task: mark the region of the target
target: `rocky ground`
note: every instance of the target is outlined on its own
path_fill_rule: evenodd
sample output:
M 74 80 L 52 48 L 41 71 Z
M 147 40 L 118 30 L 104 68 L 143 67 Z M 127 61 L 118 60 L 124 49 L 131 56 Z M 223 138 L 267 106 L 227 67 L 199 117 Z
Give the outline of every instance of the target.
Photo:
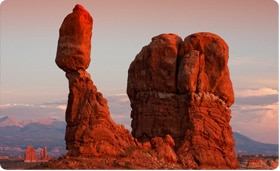
M 276 169 L 278 166 L 279 160 L 278 156 L 273 156 L 255 155 L 239 155 L 238 158 L 240 164 L 240 168 L 243 169 Z
M 40 164 L 40 162 L 25 163 L 23 159 L 1 159 L 0 161 L 0 165 L 2 169 L 17 170 L 22 170 L 29 169 L 35 166 Z
M 73 157 L 63 156 L 59 158 L 48 161 L 50 162 L 41 163 L 35 166 L 30 167 L 30 169 L 184 169 L 183 165 L 176 163 L 167 161 L 162 157 L 158 156 L 155 152 L 150 150 L 136 149 L 133 147 L 127 149 L 125 153 L 121 156 L 104 156 L 88 158 L 82 157 Z
M 63 156 L 59 158 L 53 159 L 48 162 L 44 162 L 24 163 L 22 159 L 10 159 L 0 160 L 0 164 L 3 169 L 41 169 L 45 170 L 62 169 L 126 169 L 185 169 L 185 167 L 181 164 L 169 162 L 163 158 L 159 156 L 155 157 L 155 152 L 148 150 L 143 150 L 131 148 L 132 149 L 128 149 L 124 155 L 112 157 L 113 156 L 106 156 L 90 158 L 78 157 L 71 157 Z M 240 169 L 276 169 L 278 166 L 278 156 L 249 155 L 237 156 L 240 163 Z

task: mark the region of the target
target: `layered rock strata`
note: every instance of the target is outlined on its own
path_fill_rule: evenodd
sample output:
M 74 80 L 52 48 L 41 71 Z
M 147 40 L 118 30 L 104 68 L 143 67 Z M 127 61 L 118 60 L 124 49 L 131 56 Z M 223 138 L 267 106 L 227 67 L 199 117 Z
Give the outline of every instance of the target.
M 65 18 L 60 28 L 56 59 L 55 61 L 59 68 L 66 72 L 66 76 L 69 82 L 69 91 L 68 102 L 66 112 L 66 120 L 67 124 L 65 137 L 67 150 L 69 156 L 81 156 L 88 157 L 106 155 L 116 155 L 123 154 L 128 146 L 133 145 L 133 138 L 122 125 L 118 125 L 111 119 L 107 101 L 97 89 L 92 80 L 89 73 L 85 70 L 88 68 L 90 62 L 91 40 L 93 20 L 89 13 L 80 5 L 76 5 L 72 13 Z
M 203 32 L 190 35 L 183 40 L 178 36 L 174 34 L 162 34 L 153 38 L 151 43 L 143 48 L 131 64 L 128 72 L 127 93 L 131 102 L 132 133 L 134 137 L 143 142 L 150 141 L 155 137 L 164 137 L 168 134 L 172 136 L 175 141 L 175 150 L 180 162 L 188 168 L 238 168 L 238 162 L 234 152 L 234 142 L 231 127 L 229 124 L 231 116 L 229 107 L 234 103 L 234 94 L 227 64 L 228 62 L 228 47 L 224 40 L 215 34 Z

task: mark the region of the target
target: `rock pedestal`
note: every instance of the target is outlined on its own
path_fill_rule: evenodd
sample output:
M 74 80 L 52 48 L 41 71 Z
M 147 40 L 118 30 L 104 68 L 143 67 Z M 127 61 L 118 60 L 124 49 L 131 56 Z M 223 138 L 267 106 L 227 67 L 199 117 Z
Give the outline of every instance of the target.
M 130 145 L 133 138 L 122 125 L 118 125 L 111 119 L 107 101 L 98 90 L 91 79 L 90 74 L 86 70 L 88 67 L 90 62 L 91 40 L 93 20 L 89 13 L 79 4 L 74 8 L 72 13 L 65 18 L 60 28 L 58 44 L 57 49 L 57 53 L 55 61 L 59 68 L 66 72 L 66 76 L 69 81 L 69 91 L 68 102 L 66 112 L 66 122 L 67 122 L 65 138 L 66 142 L 66 147 L 69 156 L 81 156 L 88 157 L 104 155 L 118 155 L 124 153 L 126 147 Z
M 132 132 L 134 137 L 143 142 L 150 141 L 155 137 L 164 137 L 168 134 L 172 136 L 175 141 L 175 151 L 180 161 L 188 168 L 228 168 L 232 169 L 238 167 L 238 162 L 234 152 L 234 142 L 231 128 L 229 124 L 231 112 L 229 108 L 234 103 L 234 94 L 227 64 L 228 62 L 228 46 L 221 37 L 211 33 L 196 33 L 185 38 L 184 41 L 178 36 L 174 34 L 162 34 L 153 38 L 151 43 L 143 48 L 130 65 L 128 73 L 127 93 L 131 102 Z

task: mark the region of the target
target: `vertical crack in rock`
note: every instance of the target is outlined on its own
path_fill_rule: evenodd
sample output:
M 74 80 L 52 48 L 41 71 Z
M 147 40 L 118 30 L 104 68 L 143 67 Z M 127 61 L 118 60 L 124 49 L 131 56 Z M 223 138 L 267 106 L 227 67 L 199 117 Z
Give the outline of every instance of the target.
M 227 64 L 228 62 L 228 47 L 224 40 L 215 34 L 204 32 L 190 35 L 183 40 L 178 36 L 174 34 L 162 34 L 153 38 L 150 44 L 144 47 L 131 64 L 128 71 L 127 93 L 131 103 L 132 133 L 134 137 L 143 142 L 150 141 L 156 137 L 164 137 L 169 134 L 175 139 L 175 150 L 180 162 L 188 168 L 208 168 L 231 169 L 238 168 L 238 162 L 234 150 L 234 140 L 232 134 L 232 130 L 229 124 L 231 111 L 229 108 L 234 102 L 234 94 Z

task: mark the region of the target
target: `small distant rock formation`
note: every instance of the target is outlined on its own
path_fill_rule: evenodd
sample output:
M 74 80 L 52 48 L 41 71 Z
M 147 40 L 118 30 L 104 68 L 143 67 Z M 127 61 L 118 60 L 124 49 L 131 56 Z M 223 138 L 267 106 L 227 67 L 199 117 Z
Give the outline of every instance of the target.
M 225 41 L 217 35 L 206 32 L 189 35 L 183 40 L 178 36 L 174 34 L 162 34 L 152 38 L 152 42 L 143 48 L 131 64 L 128 71 L 127 93 L 131 103 L 132 133 L 135 138 L 142 142 L 153 141 L 153 137 L 164 137 L 169 134 L 175 141 L 175 152 L 178 156 L 178 160 L 187 168 L 195 168 L 233 169 L 238 168 L 238 161 L 234 151 L 234 140 L 232 134 L 232 130 L 229 124 L 231 116 L 231 111 L 229 107 L 234 103 L 234 95 L 228 67 L 228 47 Z
M 238 155 L 238 159 L 240 164 L 240 168 L 238 169 L 276 169 L 278 166 L 279 161 L 279 157 L 277 156 L 266 156 L 263 154 L 256 154 L 254 155 Z
M 24 162 L 46 162 L 50 160 L 51 158 L 48 154 L 47 149 L 45 146 L 44 148 L 40 150 L 40 154 L 39 159 L 36 152 L 36 151 L 32 146 L 28 146 L 25 152 L 24 157 Z
M 252 169 L 260 169 L 265 168 L 263 167 L 267 165 L 266 164 L 263 160 L 253 159 L 249 159 L 247 163 L 247 167 L 245 168 Z
M 72 13 L 65 18 L 59 30 L 59 37 L 57 49 L 57 53 L 55 61 L 59 68 L 66 72 L 66 76 L 69 81 L 69 91 L 68 102 L 66 112 L 66 122 L 67 122 L 65 139 L 66 141 L 66 147 L 69 156 L 78 156 L 89 157 L 105 155 L 116 155 L 125 153 L 125 148 L 132 144 L 134 138 L 130 135 L 128 130 L 121 125 L 118 125 L 111 119 L 107 101 L 94 85 L 90 75 L 86 70 L 88 68 L 90 61 L 91 41 L 93 20 L 91 16 L 84 8 L 84 7 L 78 4 L 74 8 Z
M 28 146 L 25 152 L 24 157 L 24 162 L 38 162 L 38 160 L 35 149 L 31 146 Z
M 45 148 L 41 149 L 40 154 L 40 158 L 38 158 L 42 161 L 46 161 L 45 162 L 50 160 L 51 159 L 49 155 L 48 156 L 47 147 L 43 147 Z
M 248 158 L 247 164 L 245 168 L 248 169 L 276 169 L 278 166 L 278 159 L 260 159 L 250 158 L 249 160 Z

